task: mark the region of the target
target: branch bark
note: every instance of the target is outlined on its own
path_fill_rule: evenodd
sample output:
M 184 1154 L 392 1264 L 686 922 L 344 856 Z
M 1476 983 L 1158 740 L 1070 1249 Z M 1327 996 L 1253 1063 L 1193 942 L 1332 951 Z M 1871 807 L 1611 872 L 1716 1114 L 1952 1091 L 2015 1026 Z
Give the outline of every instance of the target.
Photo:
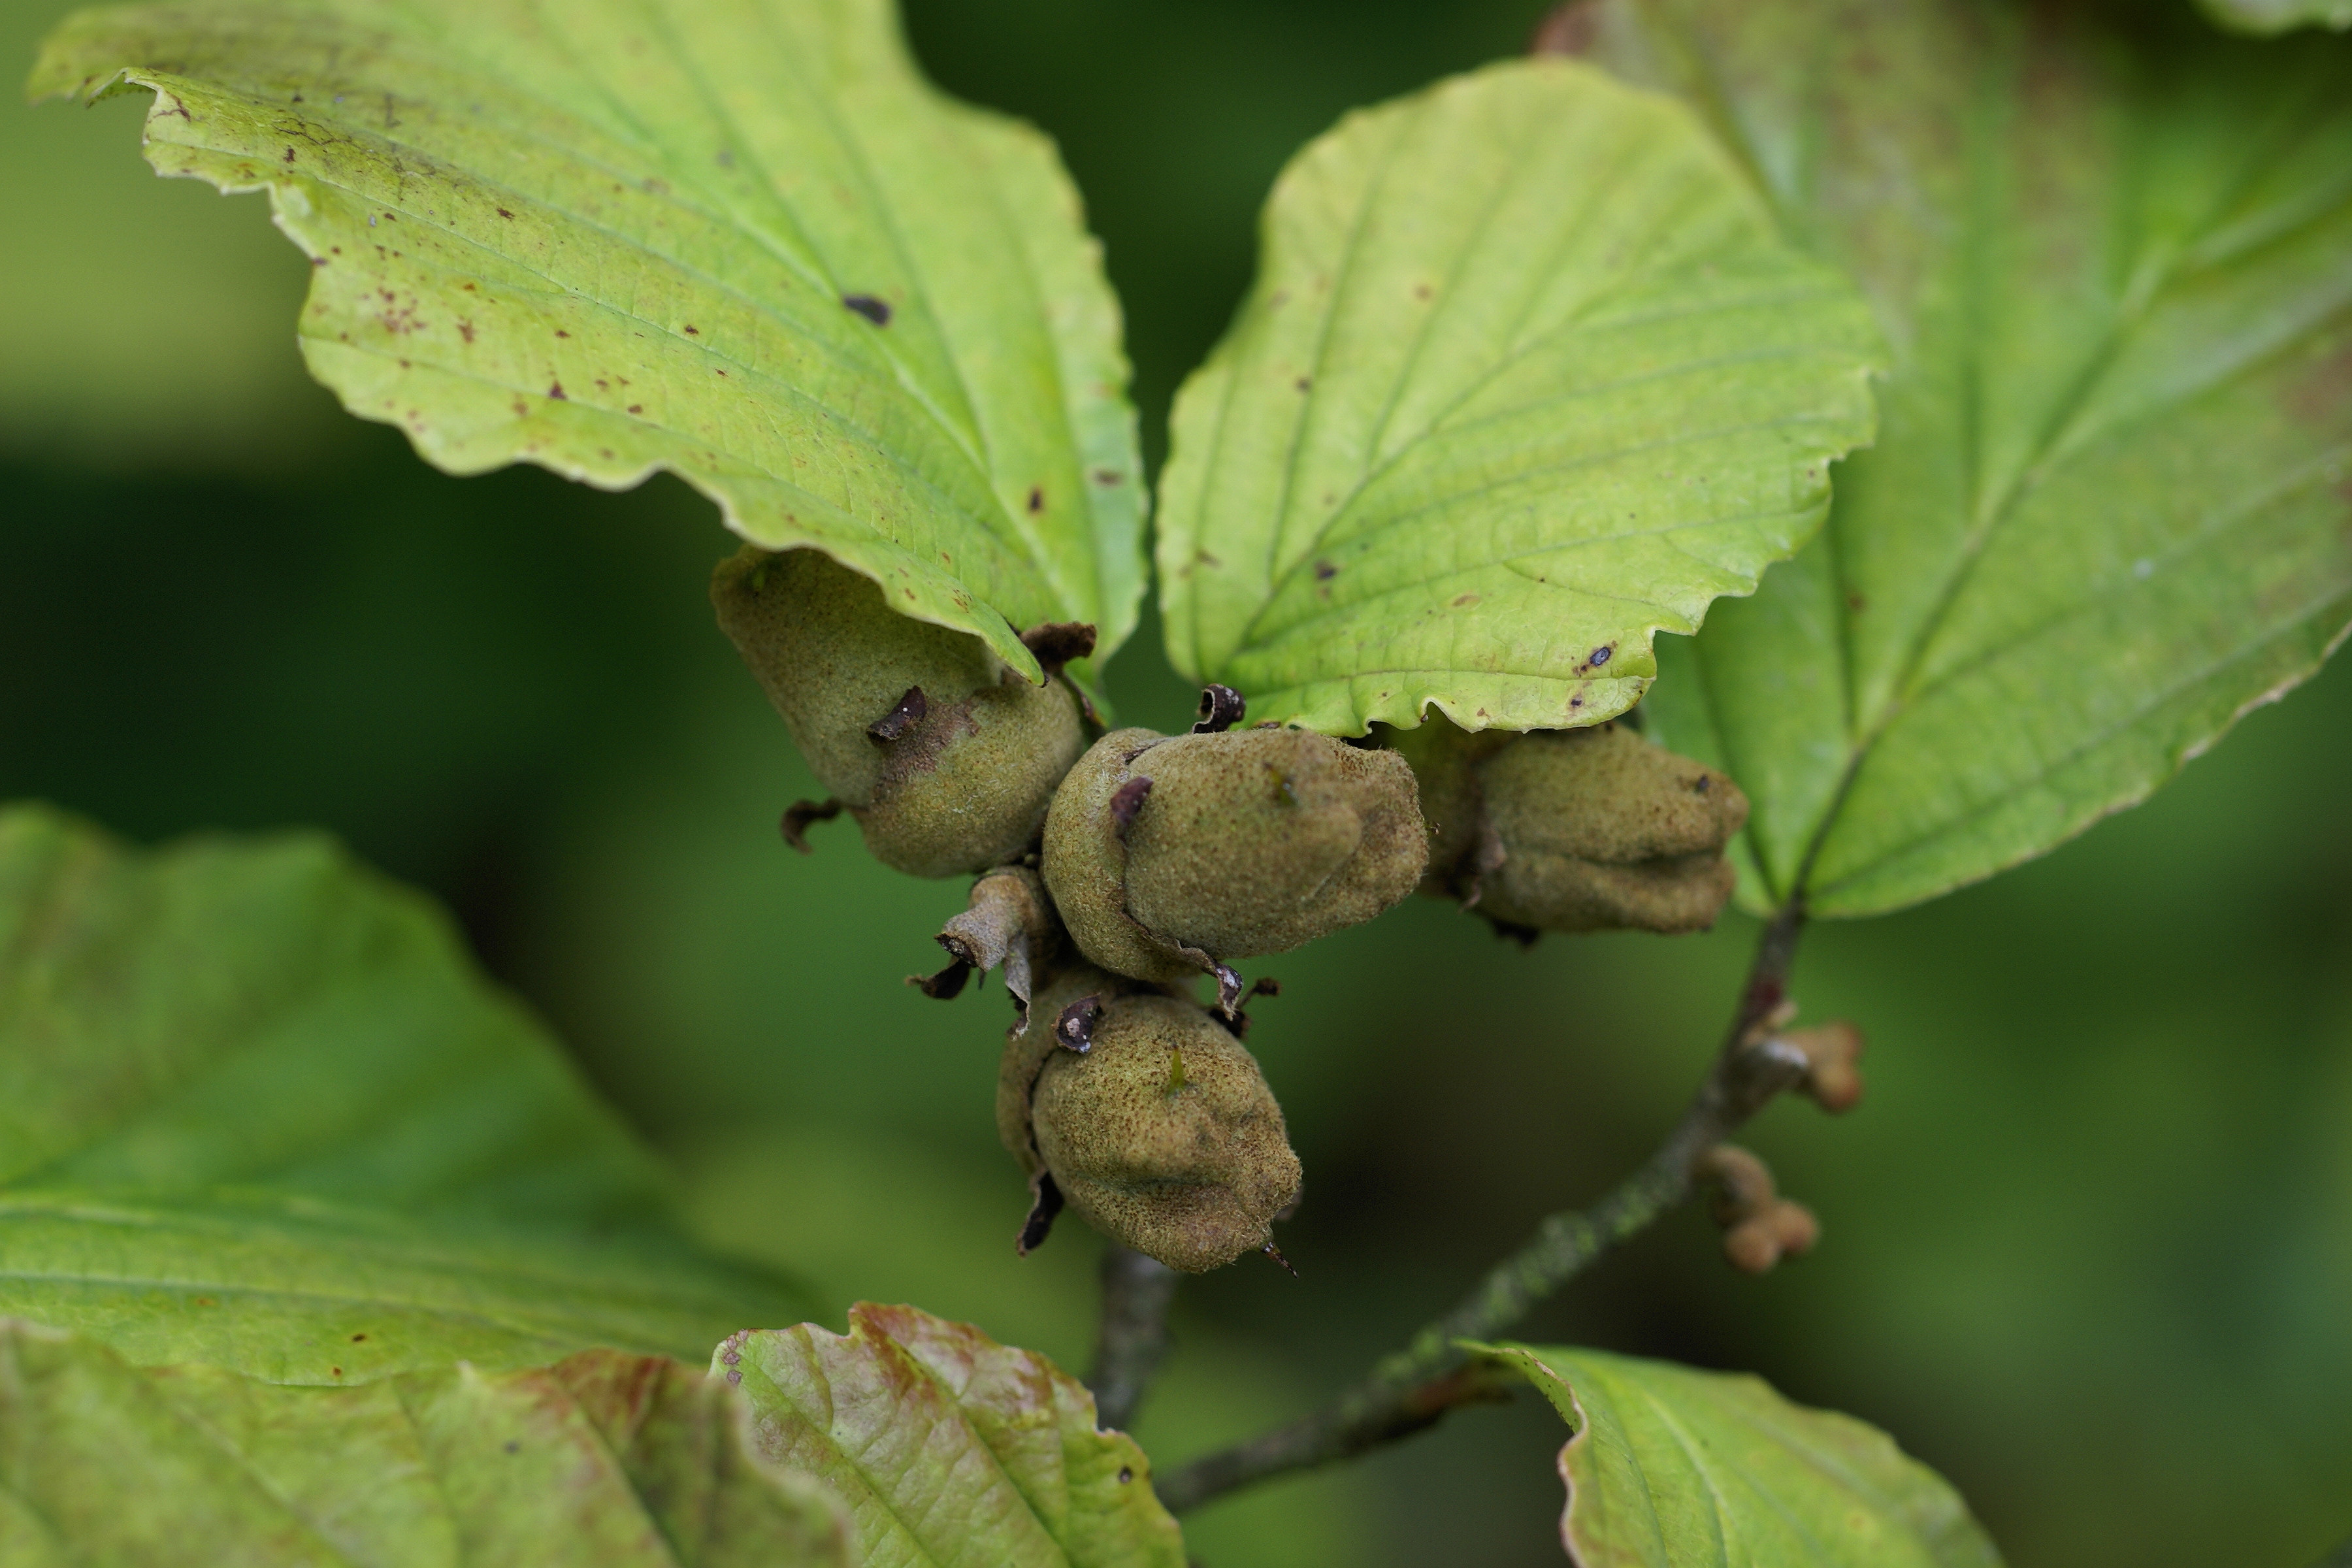
M 1094 1369 L 1087 1382 L 1096 1399 L 1099 1428 L 1128 1428 L 1167 1350 L 1166 1319 L 1179 1277 L 1175 1270 L 1143 1254 L 1115 1244 L 1106 1251 L 1101 1264 L 1102 1310 Z
M 1681 1119 L 1645 1163 L 1589 1209 L 1549 1215 L 1528 1243 L 1494 1268 L 1477 1288 L 1331 1405 L 1297 1422 L 1197 1459 L 1155 1483 L 1160 1500 L 1178 1512 L 1273 1476 L 1343 1458 L 1430 1426 L 1456 1405 L 1495 1396 L 1496 1390 L 1455 1343 L 1500 1334 L 1611 1247 L 1636 1235 L 1690 1194 L 1696 1161 L 1804 1075 L 1803 1055 L 1765 1033 L 1784 999 L 1804 916 L 1793 907 L 1767 922 L 1722 1049 Z

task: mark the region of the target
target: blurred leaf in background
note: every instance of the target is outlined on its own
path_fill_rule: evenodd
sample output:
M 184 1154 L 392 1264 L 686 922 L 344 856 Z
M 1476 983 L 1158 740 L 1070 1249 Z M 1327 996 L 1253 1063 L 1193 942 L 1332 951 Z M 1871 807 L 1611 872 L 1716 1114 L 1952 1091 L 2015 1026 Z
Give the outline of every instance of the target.
M 907 989 L 957 890 L 888 876 L 839 834 L 802 861 L 775 842 L 774 814 L 808 785 L 783 732 L 709 619 L 704 576 L 730 543 L 709 507 L 670 481 L 613 498 L 524 471 L 459 482 L 424 470 L 395 433 L 344 425 L 333 461 L 278 479 L 130 425 L 100 448 L 66 446 L 11 412 L 0 438 L 0 795 L 44 795 L 143 839 L 210 825 L 325 824 L 368 858 L 448 897 L 488 964 L 551 1016 L 602 1086 L 688 1170 L 693 1212 L 729 1245 L 808 1273 L 832 1301 L 908 1300 L 1082 1366 L 1093 1324 L 1092 1238 L 1072 1226 L 1028 1260 L 1011 1256 L 1026 1194 L 987 1116 L 1006 1004 L 994 985 L 943 1005 Z M 1528 1337 L 1762 1372 L 1792 1398 L 1868 1419 L 1953 1481 L 2018 1568 L 2301 1568 L 2351 1525 L 2352 1447 L 2341 1392 L 2352 1384 L 2352 680 L 2338 669 L 2259 714 L 2158 798 L 2035 866 L 1901 916 L 1815 931 L 1796 984 L 1809 1014 L 1854 1016 L 1874 1037 L 1869 1099 L 1837 1124 L 1795 1104 L 1770 1112 L 1754 1140 L 1827 1229 L 1815 1256 L 1761 1281 L 1729 1273 L 1696 1214 L 1662 1227 L 1520 1331 Z M 1160 1465 L 1298 1411 L 1444 1304 L 1547 1210 L 1585 1200 L 1645 1152 L 1700 1072 L 1754 937 L 1743 921 L 1704 939 L 1556 939 L 1523 954 L 1440 904 L 1422 901 L 1285 960 L 1253 1037 L 1308 1170 L 1293 1255 L 1304 1278 L 1244 1266 L 1184 1287 L 1170 1371 L 1137 1432 Z M 1063 145 L 1129 312 L 1147 446 L 1156 450 L 1171 390 L 1229 321 L 1254 259 L 1253 217 L 1277 167 L 1344 110 L 1521 47 L 1535 7 L 1289 0 L 919 0 L 909 17 L 917 53 L 950 90 L 1034 118 Z M 1189 1545 L 1206 1564 L 1558 1563 L 1558 1417 L 1529 1400 L 1463 1417 L 1360 1465 L 1245 1493 L 1187 1521 Z M 47 127 L 114 182 L 127 245 L 178 245 L 178 211 L 225 219 L 284 274 L 281 313 L 255 328 L 292 379 L 300 262 L 252 202 L 153 180 L 135 153 L 135 105 L 0 110 L 6 156 Z M 1146 624 L 1107 677 L 1130 722 L 1181 725 L 1192 704 Z M 236 416 L 314 452 L 303 426 L 246 407 Z M 93 239 L 49 264 L 68 273 L 110 264 Z M 40 275 L 0 236 L 12 293 Z
M 352 437 L 331 399 L 309 381 L 295 349 L 294 320 L 310 268 L 269 225 L 260 198 L 224 198 L 194 181 L 161 188 L 134 153 L 146 99 L 110 100 L 81 112 L 28 113 L 18 101 L 0 111 L 0 189 L 7 192 L 10 215 L 0 239 L 0 458 L 65 457 L 102 466 L 197 465 L 248 472 L 307 468 L 320 452 L 348 448 Z M 73 0 L 0 0 L 0 53 L 18 84 L 38 41 Z

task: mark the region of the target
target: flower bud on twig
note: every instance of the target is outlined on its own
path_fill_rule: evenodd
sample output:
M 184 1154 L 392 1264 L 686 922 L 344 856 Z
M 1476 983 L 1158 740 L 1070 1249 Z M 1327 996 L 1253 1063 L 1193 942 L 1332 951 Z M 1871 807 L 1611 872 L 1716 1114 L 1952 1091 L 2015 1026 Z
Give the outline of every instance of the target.
M 1768 1272 L 1784 1257 L 1801 1256 L 1819 1242 L 1819 1223 L 1808 1209 L 1779 1195 L 1769 1167 L 1750 1152 L 1731 1144 L 1717 1144 L 1699 1158 L 1693 1175 L 1716 1186 L 1711 1213 L 1724 1230 L 1723 1249 L 1727 1259 L 1738 1268 L 1753 1275 Z

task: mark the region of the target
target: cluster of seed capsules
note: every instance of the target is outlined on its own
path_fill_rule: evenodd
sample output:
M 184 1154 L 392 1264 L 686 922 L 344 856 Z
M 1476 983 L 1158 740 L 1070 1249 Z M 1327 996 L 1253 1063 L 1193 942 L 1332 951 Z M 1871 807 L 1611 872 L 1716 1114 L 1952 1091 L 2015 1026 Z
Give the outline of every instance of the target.
M 1675 933 L 1710 926 L 1733 887 L 1723 848 L 1745 820 L 1748 804 L 1729 779 L 1615 724 L 1535 733 L 1464 732 L 1442 719 L 1348 741 L 1279 723 L 1247 727 L 1241 696 L 1212 686 L 1191 733 L 1102 728 L 1061 667 L 1092 651 L 1092 627 L 1048 623 L 1024 635 L 1048 679 L 1032 685 L 969 636 L 896 614 L 873 583 L 812 549 L 773 553 L 749 548 L 719 564 L 711 587 L 718 616 L 831 799 L 788 811 L 783 831 L 798 848 L 809 823 L 848 811 L 877 859 L 914 876 L 975 876 L 970 904 L 938 936 L 952 962 L 920 984 L 933 996 L 953 997 L 973 973 L 1000 969 L 1019 1009 L 1001 1058 L 999 1131 L 1031 1184 L 1021 1251 L 1038 1246 L 1065 1205 L 1116 1241 L 1187 1272 L 1204 1272 L 1257 1250 L 1281 1259 L 1271 1227 L 1297 1204 L 1302 1171 L 1258 1062 L 1244 1046 L 1252 995 L 1234 966 L 1371 919 L 1417 889 L 1458 902 L 1511 935 L 1634 928 Z

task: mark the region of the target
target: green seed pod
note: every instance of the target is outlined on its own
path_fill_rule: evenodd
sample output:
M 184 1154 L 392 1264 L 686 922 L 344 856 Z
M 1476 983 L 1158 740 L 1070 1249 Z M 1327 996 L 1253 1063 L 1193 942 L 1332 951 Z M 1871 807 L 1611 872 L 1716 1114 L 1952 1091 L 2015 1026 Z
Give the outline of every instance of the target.
M 1191 1000 L 1078 964 L 1066 969 L 1038 993 L 1026 1025 L 1009 1038 L 999 1079 L 999 1133 L 1030 1175 L 1037 1201 L 1022 1238 L 1024 1252 L 1040 1241 L 1062 1201 L 1107 1237 L 1183 1271 L 1202 1273 L 1271 1245 L 1271 1222 L 1297 1200 L 1301 1174 L 1280 1110 L 1255 1060 L 1228 1027 Z
M 1229 1012 L 1238 987 L 1224 961 L 1279 952 L 1381 913 L 1412 891 L 1426 866 L 1426 837 L 1410 767 L 1391 752 L 1354 747 L 1304 729 L 1265 728 L 1166 737 L 1140 728 L 1116 731 L 1097 742 L 1062 784 L 1048 817 L 1043 862 L 1044 877 L 1076 944 L 1093 962 L 1116 973 L 1159 982 L 1218 972 Z
M 1391 731 L 1383 741 L 1411 759 L 1436 826 L 1432 873 L 1423 890 L 1458 900 L 1506 930 L 1579 931 L 1630 928 L 1675 934 L 1709 928 L 1732 892 L 1735 877 L 1722 851 L 1748 817 L 1746 797 L 1726 775 L 1643 741 L 1632 728 L 1612 723 L 1570 731 L 1469 734 L 1433 721 L 1412 731 Z
M 760 681 L 819 782 L 858 820 L 870 852 L 894 868 L 924 877 L 950 877 L 1015 859 L 1034 844 L 1054 789 L 1085 746 L 1078 703 L 1067 683 L 1055 678 L 1061 662 L 1092 648 L 1091 628 L 1048 625 L 1025 636 L 1047 668 L 1048 684 L 1034 687 L 1005 667 L 974 637 L 903 616 L 889 608 L 878 585 L 813 549 L 773 554 L 749 546 L 717 567 L 710 590 L 719 623 Z M 838 807 L 803 805 L 787 816 L 786 836 L 800 848 L 798 828 Z

